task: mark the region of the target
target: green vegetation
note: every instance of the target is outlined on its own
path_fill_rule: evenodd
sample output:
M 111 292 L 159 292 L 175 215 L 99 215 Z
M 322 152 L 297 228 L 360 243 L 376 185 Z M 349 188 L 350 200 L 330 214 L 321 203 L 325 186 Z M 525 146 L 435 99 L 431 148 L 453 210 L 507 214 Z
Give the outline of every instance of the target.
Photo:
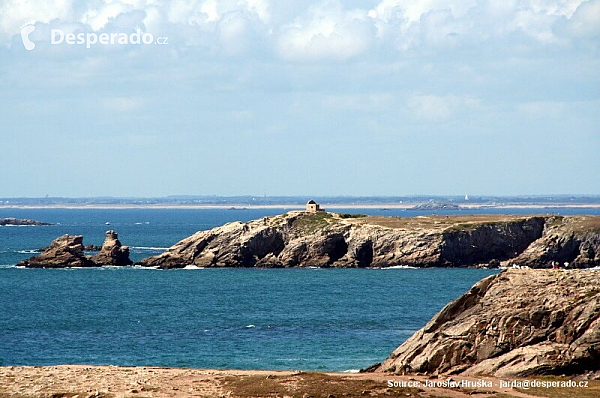
M 309 234 L 321 229 L 327 227 L 330 223 L 334 221 L 333 215 L 327 212 L 317 212 L 315 213 L 307 213 L 303 215 L 294 221 L 291 228 L 303 233 Z
M 356 221 L 364 224 L 381 226 L 390 228 L 413 229 L 420 229 L 418 228 L 452 231 L 471 231 L 483 225 L 493 226 L 524 220 L 528 218 L 527 216 L 515 215 L 464 215 L 452 216 L 433 215 L 429 216 L 405 217 L 368 216 Z
M 339 213 L 338 216 L 343 219 L 354 218 L 363 218 L 368 216 L 365 214 L 357 214 L 343 213 Z
M 500 226 L 505 226 L 508 224 L 505 222 L 475 222 L 471 223 L 461 223 L 453 225 L 446 230 L 446 232 L 471 232 L 476 230 L 480 228 L 490 227 L 494 228 Z

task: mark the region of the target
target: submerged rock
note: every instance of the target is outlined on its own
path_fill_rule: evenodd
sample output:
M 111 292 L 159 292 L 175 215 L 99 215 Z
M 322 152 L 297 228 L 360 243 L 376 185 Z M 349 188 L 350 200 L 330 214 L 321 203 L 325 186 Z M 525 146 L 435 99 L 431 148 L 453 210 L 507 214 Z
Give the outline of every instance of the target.
M 456 300 L 448 304 L 421 329 L 395 350 L 382 364 L 368 369 L 399 374 L 409 373 L 485 375 L 500 377 L 524 377 L 532 375 L 559 374 L 569 375 L 600 371 L 600 272 L 579 270 L 523 270 L 511 269 L 484 279 L 476 284 L 466 293 Z
M 84 255 L 83 237 L 80 235 L 64 235 L 54 240 L 39 256 L 32 257 L 26 260 L 20 262 L 16 265 L 31 268 L 54 268 L 77 267 L 92 267 L 96 265 L 88 257 Z
M 108 230 L 105 235 L 105 240 L 98 254 L 91 257 L 90 259 L 97 265 L 123 266 L 132 265 L 133 263 L 129 258 L 129 246 L 122 246 L 121 242 L 118 239 L 118 234 L 112 230 Z

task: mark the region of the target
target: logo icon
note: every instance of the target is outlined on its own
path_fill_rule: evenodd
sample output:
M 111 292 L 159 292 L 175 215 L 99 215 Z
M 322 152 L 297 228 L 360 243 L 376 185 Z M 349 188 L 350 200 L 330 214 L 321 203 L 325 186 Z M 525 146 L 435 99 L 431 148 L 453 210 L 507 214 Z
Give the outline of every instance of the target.
M 35 43 L 32 42 L 29 38 L 29 34 L 33 32 L 35 29 L 35 21 L 34 21 L 27 23 L 21 27 L 21 36 L 24 46 L 27 50 L 33 50 L 35 47 Z

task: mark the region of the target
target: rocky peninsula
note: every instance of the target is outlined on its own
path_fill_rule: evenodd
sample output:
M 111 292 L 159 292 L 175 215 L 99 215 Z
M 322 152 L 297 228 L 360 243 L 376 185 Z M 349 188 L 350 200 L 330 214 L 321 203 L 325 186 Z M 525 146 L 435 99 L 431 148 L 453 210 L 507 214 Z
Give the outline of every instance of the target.
M 600 216 L 533 216 L 495 215 L 388 217 L 332 213 L 321 211 L 293 211 L 280 215 L 267 217 L 247 222 L 233 222 L 205 231 L 200 231 L 168 248 L 165 252 L 139 261 L 139 265 L 163 269 L 182 268 L 187 266 L 208 267 L 262 267 L 266 268 L 313 267 L 366 268 L 371 267 L 518 267 L 547 268 L 558 265 L 570 268 L 585 268 L 600 266 Z M 57 239 L 37 257 L 33 257 L 18 264 L 25 267 L 82 267 L 108 265 L 115 266 L 131 265 L 128 248 L 120 244 L 115 231 L 108 231 L 100 252 L 94 256 L 84 255 L 83 236 L 65 235 Z
M 511 269 L 481 280 L 461 297 L 447 305 L 422 328 L 400 346 L 381 364 L 374 366 L 370 371 L 381 371 L 398 374 L 454 374 L 466 376 L 525 377 L 536 375 L 577 375 L 600 372 L 600 272 L 584 270 L 539 270 Z
M 550 267 L 557 262 L 576 268 L 600 265 L 600 216 L 521 216 L 499 215 L 388 217 L 330 213 L 322 211 L 315 212 L 293 211 L 282 215 L 267 217 L 245 223 L 235 222 L 206 231 L 201 231 L 177 243 L 161 254 L 141 260 L 139 265 L 164 269 L 181 268 L 190 265 L 201 267 L 385 267 L 400 266 L 423 267 L 517 266 L 541 268 Z

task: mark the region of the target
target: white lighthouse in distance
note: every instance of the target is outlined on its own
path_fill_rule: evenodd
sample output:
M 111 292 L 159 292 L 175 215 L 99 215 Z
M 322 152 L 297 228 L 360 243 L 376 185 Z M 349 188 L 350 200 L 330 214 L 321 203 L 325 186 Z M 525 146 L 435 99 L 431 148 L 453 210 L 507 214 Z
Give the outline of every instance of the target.
M 465 201 L 469 201 L 469 198 L 467 193 L 464 198 Z

